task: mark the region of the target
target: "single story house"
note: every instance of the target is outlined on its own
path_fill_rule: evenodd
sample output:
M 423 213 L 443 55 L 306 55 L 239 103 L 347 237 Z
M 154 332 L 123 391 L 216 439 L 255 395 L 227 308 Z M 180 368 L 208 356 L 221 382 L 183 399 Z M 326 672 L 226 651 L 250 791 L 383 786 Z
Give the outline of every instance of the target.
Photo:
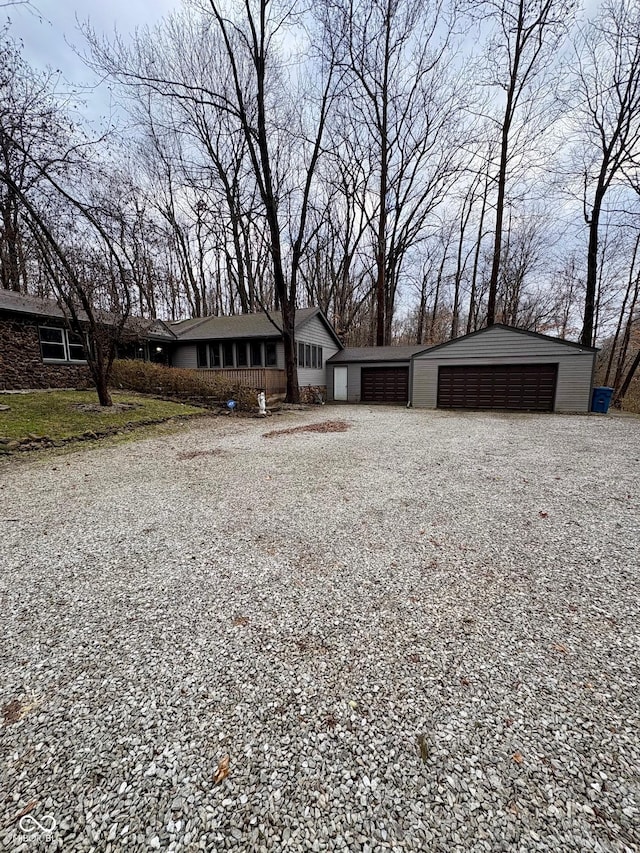
M 498 324 L 433 347 L 407 346 L 344 348 L 331 325 L 319 308 L 303 308 L 295 312 L 299 383 L 302 389 L 323 394 L 329 401 L 389 403 L 428 408 L 492 409 L 561 412 L 589 412 L 596 349 L 559 339 Z M 120 355 L 213 374 L 223 370 L 230 378 L 276 394 L 285 390 L 284 342 L 278 325 L 283 321 L 279 311 L 258 314 L 197 318 L 175 322 L 129 318 Z M 91 383 L 84 355 L 87 341 L 69 331 L 59 303 L 0 289 L 0 390 L 85 386 Z
M 596 349 L 536 333 L 497 324 L 434 347 L 385 347 L 342 350 L 329 360 L 327 382 L 328 399 L 333 401 L 403 403 L 414 407 L 433 408 L 491 409 L 566 412 L 589 412 Z
M 171 364 L 176 367 L 204 370 L 219 370 L 234 371 L 238 378 L 245 377 L 258 387 L 263 387 L 269 392 L 283 391 L 285 387 L 284 341 L 280 329 L 282 322 L 281 312 L 273 311 L 268 316 L 264 313 L 195 318 L 167 324 L 175 337 L 172 347 Z M 342 345 L 333 328 L 321 310 L 314 307 L 297 309 L 295 324 L 298 364 L 299 387 L 326 388 L 326 361 L 341 349 Z
M 92 384 L 85 358 L 86 340 L 69 330 L 64 312 L 56 300 L 42 299 L 0 288 L 0 390 L 83 387 Z M 122 346 L 127 355 L 168 363 L 170 342 L 174 336 L 162 321 L 131 318 L 126 327 L 126 342 Z M 84 314 L 80 311 L 79 317 L 82 322 Z
M 119 356 L 210 372 L 223 370 L 235 381 L 249 382 L 272 393 L 282 392 L 286 388 L 283 337 L 277 326 L 282 322 L 281 312 L 271 312 L 272 321 L 264 314 L 197 318 L 176 322 L 168 322 L 130 317 L 126 324 L 124 340 L 119 347 Z M 85 359 L 86 340 L 69 331 L 63 310 L 56 300 L 44 300 L 0 288 L 0 390 L 42 388 L 83 387 L 91 382 Z M 296 326 L 299 383 L 301 387 L 325 390 L 326 360 L 341 349 L 341 343 L 322 311 L 316 308 L 304 308 L 296 311 Z

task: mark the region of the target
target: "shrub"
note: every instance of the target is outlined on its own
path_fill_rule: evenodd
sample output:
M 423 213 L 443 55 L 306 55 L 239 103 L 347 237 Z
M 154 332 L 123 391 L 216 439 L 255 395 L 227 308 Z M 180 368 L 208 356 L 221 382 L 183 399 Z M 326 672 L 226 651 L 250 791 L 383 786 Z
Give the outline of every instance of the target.
M 231 399 L 236 401 L 239 409 L 246 410 L 256 409 L 257 403 L 255 390 L 229 381 L 222 376 L 202 375 L 193 370 L 177 368 L 135 360 L 125 360 L 121 359 L 114 362 L 110 383 L 114 387 L 186 402 L 197 403 L 204 406 L 212 407 L 220 405 Z

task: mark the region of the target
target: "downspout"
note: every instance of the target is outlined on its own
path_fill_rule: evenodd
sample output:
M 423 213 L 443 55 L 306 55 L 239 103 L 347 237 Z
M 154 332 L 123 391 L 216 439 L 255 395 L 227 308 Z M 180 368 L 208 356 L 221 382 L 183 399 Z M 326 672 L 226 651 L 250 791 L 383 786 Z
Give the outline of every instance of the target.
M 408 397 L 407 408 L 412 408 L 412 399 L 413 379 L 414 361 L 412 356 L 409 363 L 409 380 Z

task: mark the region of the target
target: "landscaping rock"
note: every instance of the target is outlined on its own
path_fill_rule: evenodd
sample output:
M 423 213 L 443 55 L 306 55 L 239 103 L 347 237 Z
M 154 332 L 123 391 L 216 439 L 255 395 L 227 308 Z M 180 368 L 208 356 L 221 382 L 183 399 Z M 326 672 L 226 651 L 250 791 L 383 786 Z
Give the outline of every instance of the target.
M 169 851 L 404 851 L 542 853 L 625 852 L 638 850 L 638 626 L 640 514 L 636 419 L 409 410 L 382 407 L 331 406 L 282 414 L 279 435 L 264 439 L 265 425 L 250 418 L 208 419 L 161 438 L 65 453 L 55 470 L 40 458 L 2 459 L 0 560 L 6 581 L 1 592 L 0 722 L 3 740 L 1 850 L 37 849 L 38 841 L 24 842 L 17 817 L 25 808 L 38 821 L 50 815 L 59 823 L 52 841 L 39 846 L 73 853 Z M 351 425 L 345 432 L 328 431 L 339 418 Z M 297 431 L 325 421 L 325 430 Z

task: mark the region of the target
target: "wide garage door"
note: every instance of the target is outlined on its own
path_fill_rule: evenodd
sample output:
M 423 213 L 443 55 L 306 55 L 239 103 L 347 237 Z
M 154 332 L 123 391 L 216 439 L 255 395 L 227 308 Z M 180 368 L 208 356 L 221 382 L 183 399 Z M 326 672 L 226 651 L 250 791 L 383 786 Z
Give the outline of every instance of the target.
M 557 374 L 557 364 L 517 364 L 513 365 L 468 365 L 440 366 L 438 376 L 438 408 L 496 409 L 546 411 L 553 411 Z
M 375 368 L 362 368 L 361 375 L 361 401 L 366 402 L 381 402 L 406 404 L 408 400 L 408 367 L 377 367 Z

